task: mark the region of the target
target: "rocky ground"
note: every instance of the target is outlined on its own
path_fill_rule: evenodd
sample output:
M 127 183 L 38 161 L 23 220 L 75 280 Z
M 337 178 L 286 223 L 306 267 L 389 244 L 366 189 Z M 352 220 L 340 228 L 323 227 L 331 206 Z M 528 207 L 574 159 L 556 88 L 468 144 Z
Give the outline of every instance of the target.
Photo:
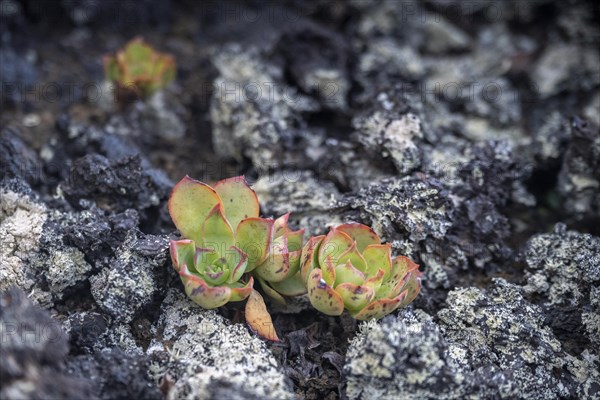
M 141 2 L 0 0 L 2 99 L 0 149 L 0 398 L 5 399 L 464 399 L 469 398 L 600 399 L 600 23 L 600 9 L 595 1 L 370 1 L 211 2 L 146 0 Z M 414 258 L 424 272 L 422 293 L 412 305 L 379 321 L 359 323 L 346 316 L 335 318 L 316 314 L 302 297 L 286 308 L 271 306 L 282 343 L 265 343 L 243 325 L 242 305 L 234 303 L 217 310 L 203 310 L 187 300 L 167 254 L 168 240 L 177 236 L 165 207 L 172 185 L 185 174 L 207 182 L 244 173 L 258 194 L 265 217 L 292 212 L 291 222 L 316 235 L 345 220 L 369 224 L 400 253 Z M 177 82 L 147 101 L 117 106 L 103 78 L 101 58 L 137 35 L 177 58 Z

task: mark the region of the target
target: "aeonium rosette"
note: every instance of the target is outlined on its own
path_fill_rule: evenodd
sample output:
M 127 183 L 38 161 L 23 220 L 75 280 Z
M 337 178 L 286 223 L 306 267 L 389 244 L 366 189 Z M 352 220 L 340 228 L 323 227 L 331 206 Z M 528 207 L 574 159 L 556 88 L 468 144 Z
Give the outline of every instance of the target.
M 258 278 L 268 294 L 278 299 L 285 295 L 295 295 L 305 293 L 305 287 L 298 277 L 300 251 L 302 247 L 303 231 L 292 231 L 287 224 L 288 215 L 275 219 L 259 217 L 259 204 L 256 194 L 248 185 L 243 176 L 220 180 L 213 187 L 185 176 L 174 188 L 169 201 L 169 212 L 175 224 L 185 239 L 171 242 L 170 246 L 173 265 L 179 273 L 187 295 L 195 302 L 205 308 L 215 308 L 232 301 L 242 301 L 250 296 L 251 300 L 246 306 L 246 316 L 250 326 L 262 336 L 270 339 L 252 319 L 260 320 L 261 324 L 270 319 L 259 294 L 253 290 L 254 274 Z
M 176 66 L 175 59 L 169 54 L 161 53 L 156 51 L 141 38 L 139 37 L 133 39 L 128 43 L 114 55 L 108 55 L 104 56 L 103 60 L 105 75 L 108 80 L 116 83 L 122 91 L 130 91 L 138 96 L 146 98 L 165 87 L 175 78 L 176 70 Z
M 383 317 L 398 308 L 408 305 L 419 294 L 421 274 L 416 264 L 405 256 L 391 257 L 391 244 L 382 244 L 378 235 L 370 227 L 357 223 L 347 223 L 331 229 L 328 234 L 314 237 L 308 240 L 303 249 L 301 261 L 301 276 L 306 285 L 311 304 L 318 310 L 328 315 L 341 315 L 345 309 L 356 319 L 363 320 Z

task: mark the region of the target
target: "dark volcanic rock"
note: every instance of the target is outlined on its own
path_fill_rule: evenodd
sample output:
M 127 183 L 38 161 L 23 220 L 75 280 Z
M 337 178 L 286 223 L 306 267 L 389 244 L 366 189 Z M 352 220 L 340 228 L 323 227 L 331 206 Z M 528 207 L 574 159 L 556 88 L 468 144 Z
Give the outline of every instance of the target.
M 344 372 L 347 382 L 346 395 L 352 399 L 371 399 L 375 398 L 386 399 L 417 398 L 460 398 L 466 396 L 471 390 L 467 379 L 448 353 L 448 344 L 442 336 L 439 328 L 428 315 L 421 312 L 401 311 L 398 317 L 388 317 L 380 323 L 372 321 L 362 326 L 358 335 L 351 343 L 346 358 Z
M 0 350 L 0 373 L 2 384 L 0 390 L 0 397 L 9 400 L 56 398 L 71 399 L 93 398 L 90 383 L 84 378 L 73 377 L 62 371 L 62 364 L 68 352 L 68 339 L 60 324 L 31 302 L 22 290 L 15 288 L 0 293 L 0 328 L 2 339 Z
M 20 178 L 31 184 L 36 183 L 42 180 L 42 165 L 36 153 L 26 145 L 19 135 L 19 132 L 10 128 L 5 128 L 0 133 L 0 180 L 7 178 Z
M 92 294 L 96 302 L 104 311 L 117 320 L 125 323 L 130 322 L 138 311 L 151 302 L 158 289 L 159 285 L 154 269 L 166 267 L 168 241 L 167 237 L 148 235 L 132 232 L 116 251 L 114 259 L 96 275 L 90 278 Z
M 75 357 L 68 362 L 68 371 L 71 375 L 88 379 L 92 385 L 92 394 L 95 398 L 108 400 L 119 399 L 125 400 L 130 399 L 144 399 L 153 400 L 163 399 L 158 386 L 150 380 L 148 373 L 148 361 L 145 357 L 125 353 L 118 349 L 108 349 L 98 352 L 93 355 L 84 355 Z
M 525 288 L 528 293 L 542 296 L 545 304 L 554 305 L 583 305 L 590 304 L 590 290 L 598 285 L 600 281 L 600 238 L 591 235 L 568 230 L 564 224 L 557 224 L 553 233 L 535 235 L 526 244 L 523 257 L 527 265 L 527 284 Z
M 175 288 L 168 291 L 161 307 L 161 316 L 153 328 L 154 338 L 147 351 L 148 355 L 153 358 L 151 370 L 155 380 L 166 379 L 171 383 L 167 386 L 169 399 L 187 398 L 192 399 L 211 399 L 219 393 L 229 398 L 252 398 L 291 400 L 294 396 L 280 367 L 264 341 L 253 334 L 242 324 L 233 324 L 214 311 L 203 309 L 188 299 L 180 288 Z M 186 355 L 183 357 L 173 357 L 168 353 Z
M 580 219 L 585 217 L 600 218 L 600 128 L 593 123 L 575 117 L 571 124 L 571 140 L 565 154 L 559 177 L 559 191 L 565 197 L 565 209 Z
M 262 53 L 256 48 L 243 49 L 239 44 L 223 47 L 215 54 L 214 61 L 220 75 L 214 82 L 215 91 L 211 103 L 211 119 L 213 126 L 213 146 L 217 154 L 226 159 L 231 158 L 241 161 L 246 157 L 251 160 L 255 167 L 262 169 L 279 166 L 286 166 L 289 162 L 286 155 L 293 154 L 297 143 L 306 137 L 306 130 L 302 122 L 301 113 L 319 108 L 316 102 L 283 82 L 283 71 L 281 65 L 267 61 Z
M 18 51 L 3 44 L 0 48 L 0 57 L 2 61 L 0 64 L 0 75 L 2 80 L 1 101 L 4 103 L 16 103 L 14 104 L 24 103 L 33 96 L 27 97 L 27 93 L 35 92 L 35 85 L 39 77 L 39 73 L 36 66 L 31 57 L 27 57 L 26 52 Z M 10 7 L 8 3 L 3 3 L 2 18 L 5 19 L 5 12 L 4 7 Z M 18 4 L 13 6 L 18 8 Z
M 439 182 L 433 179 L 420 179 L 416 177 L 407 177 L 400 179 L 387 179 L 376 182 L 360 191 L 355 195 L 349 196 L 348 202 L 351 207 L 360 209 L 364 214 L 364 219 L 369 222 L 376 232 L 389 239 L 394 239 L 396 230 L 417 243 L 429 237 L 438 238 L 443 238 L 448 230 L 452 225 L 453 210 L 447 192 Z
M 447 0 L 388 0 L 244 2 L 77 0 L 0 0 L 1 111 L 0 156 L 0 293 L 0 332 L 2 336 L 0 397 L 10 399 L 38 398 L 109 399 L 329 399 L 346 396 L 352 399 L 594 399 L 600 397 L 600 247 L 598 235 L 600 212 L 600 88 L 597 5 L 590 0 L 451 2 Z M 423 288 L 412 307 L 361 325 L 347 316 L 336 318 L 315 314 L 305 296 L 269 309 L 283 342 L 265 343 L 242 324 L 244 303 L 229 304 L 219 310 L 203 310 L 186 297 L 168 257 L 168 240 L 175 232 L 166 207 L 173 181 L 187 174 L 208 182 L 244 173 L 259 195 L 262 217 L 276 217 L 291 211 L 290 225 L 314 236 L 349 220 L 371 225 L 395 250 L 421 265 Z M 168 89 L 119 107 L 102 76 L 102 54 L 116 49 L 137 34 L 177 59 L 177 77 Z M 55 101 L 41 98 L 56 88 L 63 91 Z M 47 309 L 61 326 L 36 306 Z
M 496 371 L 499 375 L 498 386 L 494 388 L 503 397 L 538 398 L 593 397 L 597 395 L 600 381 L 596 357 L 587 351 L 578 359 L 564 352 L 560 343 L 546 322 L 542 309 L 527 302 L 523 296 L 520 288 L 496 277 L 491 286 L 485 291 L 474 288 L 457 289 L 449 293 L 447 301 L 448 307 L 439 311 L 440 324 L 444 327 L 444 335 L 453 345 L 453 351 L 458 363 L 480 371 Z M 488 381 L 493 382 L 490 376 Z
M 350 88 L 350 83 L 348 79 L 349 46 L 344 37 L 315 23 L 304 21 L 304 23 L 294 24 L 280 38 L 278 50 L 283 56 L 294 82 L 306 93 L 315 94 L 323 107 L 337 109 L 345 109 L 347 105 L 347 95 Z
M 108 328 L 108 324 L 105 317 L 101 314 L 93 312 L 84 312 L 82 313 L 75 313 L 70 316 L 68 321 L 69 331 L 69 337 L 72 349 L 72 352 L 80 353 L 91 353 L 94 347 L 98 345 L 100 337 L 105 334 Z
M 590 342 L 596 345 L 600 345 L 600 304 L 599 300 L 600 264 L 600 238 L 591 235 L 567 230 L 565 225 L 557 224 L 553 233 L 534 235 L 526 244 L 523 257 L 527 267 L 526 273 L 527 283 L 523 288 L 532 298 L 537 299 L 547 308 L 549 322 L 561 337 L 578 353 Z
M 85 156 L 75 161 L 71 170 L 71 178 L 62 188 L 67 198 L 75 205 L 82 199 L 94 200 L 100 208 L 116 212 L 124 211 L 129 208 L 134 208 L 141 210 L 158 205 L 160 200 L 167 196 L 162 187 L 157 187 L 149 176 L 142 170 L 140 157 L 136 156 L 129 157 L 115 161 L 111 161 L 100 155 L 94 154 Z

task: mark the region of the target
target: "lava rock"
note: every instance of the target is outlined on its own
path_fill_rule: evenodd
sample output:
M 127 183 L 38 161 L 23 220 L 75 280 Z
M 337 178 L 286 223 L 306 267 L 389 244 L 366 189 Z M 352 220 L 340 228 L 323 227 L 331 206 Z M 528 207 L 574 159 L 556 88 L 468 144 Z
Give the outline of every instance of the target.
M 560 111 L 555 111 L 545 116 L 538 129 L 536 129 L 534 139 L 530 147 L 532 152 L 538 161 L 538 168 L 548 167 L 562 160 L 571 136 L 571 130 L 567 119 Z
M 36 153 L 24 143 L 20 136 L 19 132 L 10 128 L 5 128 L 0 133 L 0 180 L 11 178 L 20 178 L 31 184 L 38 183 L 43 179 L 42 172 L 42 165 Z
M 224 158 L 233 158 L 241 162 L 245 156 L 250 159 L 255 167 L 265 171 L 269 167 L 286 165 L 284 156 L 297 146 L 297 141 L 303 141 L 302 119 L 300 113 L 318 109 L 318 105 L 314 101 L 283 82 L 283 71 L 281 66 L 266 61 L 259 51 L 255 48 L 242 49 L 240 45 L 229 45 L 219 50 L 213 58 L 220 75 L 213 83 L 214 93 L 212 98 L 210 114 L 213 127 L 213 146 L 217 154 Z
M 159 91 L 152 96 L 147 102 L 143 104 L 143 108 L 139 116 L 141 125 L 145 131 L 172 141 L 181 140 L 185 134 L 186 128 L 181 115 L 185 115 L 185 108 L 181 106 L 175 110 L 174 105 L 179 103 L 176 102 L 177 96 L 173 95 L 164 91 Z
M 92 355 L 82 355 L 72 358 L 67 365 L 68 371 L 73 376 L 86 378 L 92 385 L 92 397 L 100 399 L 120 399 L 124 400 L 133 398 L 155 400 L 163 399 L 158 386 L 148 376 L 149 361 L 144 356 L 128 354 L 116 348 L 97 352 Z
M 571 140 L 565 154 L 559 176 L 558 189 L 565 199 L 565 209 L 580 219 L 587 217 L 600 217 L 600 127 L 575 117 L 571 124 Z
M 600 280 L 600 238 L 591 235 L 568 230 L 564 224 L 557 224 L 553 233 L 535 235 L 526 244 L 523 257 L 527 265 L 527 284 L 524 289 L 530 294 L 535 294 L 543 296 L 545 305 L 584 305 L 590 303 L 590 290 L 597 285 Z
M 552 399 L 581 396 L 596 396 L 600 375 L 595 368 L 591 366 L 589 357 L 595 358 L 588 352 L 578 359 L 564 352 L 561 345 L 546 322 L 541 308 L 531 304 L 523 297 L 522 290 L 500 278 L 494 278 L 492 285 L 484 291 L 476 288 L 455 289 L 448 294 L 447 307 L 439 311 L 438 315 L 445 337 L 452 345 L 456 362 L 467 366 L 474 371 L 496 371 L 499 384 L 495 389 L 499 396 L 505 398 L 517 397 L 526 399 L 545 398 Z M 495 382 L 490 376 L 488 382 Z
M 168 239 L 163 236 L 144 235 L 140 233 L 130 232 L 124 243 L 116 250 L 115 255 L 108 266 L 104 268 L 97 274 L 90 278 L 92 294 L 98 306 L 116 320 L 126 323 L 131 321 L 139 310 L 150 303 L 159 289 L 159 284 L 153 270 L 159 268 L 166 268 L 165 263 L 167 256 Z
M 353 125 L 357 131 L 355 135 L 358 141 L 368 150 L 384 158 L 390 158 L 400 174 L 404 175 L 420 168 L 422 156 L 419 145 L 423 138 L 420 120 L 418 116 L 408 111 L 408 106 L 396 97 L 385 92 L 381 92 L 378 96 L 375 108 L 364 116 L 354 118 Z
M 428 237 L 443 238 L 448 230 L 452 225 L 453 209 L 447 192 L 440 183 L 433 179 L 422 179 L 410 176 L 400 179 L 395 178 L 384 179 L 358 191 L 358 193 L 348 195 L 346 199 L 342 201 L 354 208 L 358 208 L 364 216 L 364 220 L 370 221 L 373 228 L 377 233 L 389 239 L 396 238 L 396 229 L 415 241 L 421 241 Z
M 85 1 L 75 0 L 68 0 L 60 3 L 60 12 L 63 13 L 62 17 L 69 20 L 77 26 L 104 26 L 122 30 L 134 27 L 136 30 L 143 27 L 152 26 L 164 31 L 169 25 L 171 16 L 172 4 L 171 0 L 164 1 L 154 0 L 149 0 L 138 4 L 134 3 L 123 3 L 117 0 L 110 0 L 100 3 L 90 3 Z M 41 7 L 34 5 L 30 8 L 39 12 Z
M 32 297 L 39 304 L 49 305 L 52 301 L 50 293 L 46 290 L 42 290 L 36 277 L 38 271 L 30 265 L 30 259 L 36 256 L 40 249 L 40 241 L 48 215 L 46 206 L 36 197 L 29 186 L 20 179 L 3 180 L 0 189 L 0 235 L 1 239 L 0 254 L 0 291 L 12 286 L 16 286 L 24 290 L 30 291 L 35 288 Z
M 170 381 L 167 399 L 185 399 L 212 398 L 218 392 L 229 398 L 259 398 L 290 399 L 294 397 L 279 366 L 263 341 L 254 335 L 243 324 L 231 324 L 213 310 L 202 309 L 186 298 L 181 289 L 177 288 L 169 291 L 163 303 L 159 320 L 152 330 L 157 334 L 146 352 L 156 361 L 150 369 L 154 374 L 155 379 L 166 379 Z M 169 352 L 178 356 L 169 358 L 164 343 L 169 343 Z
M 531 76 L 540 97 L 544 98 L 558 93 L 562 90 L 567 89 L 576 90 L 582 88 L 590 88 L 600 83 L 600 75 L 597 70 L 597 67 L 600 63 L 600 57 L 597 52 L 591 48 L 583 46 L 573 46 L 567 43 L 556 43 L 552 46 L 550 46 L 542 53 L 532 69 Z
M 600 305 L 598 301 L 600 274 L 600 238 L 591 235 L 567 230 L 565 224 L 557 224 L 553 233 L 536 235 L 529 240 L 525 246 L 523 258 L 527 266 L 526 275 L 527 283 L 524 287 L 524 291 L 549 308 L 548 312 L 555 329 L 561 332 L 566 341 L 574 342 L 579 352 L 589 342 L 600 345 Z M 560 312 L 570 307 L 575 308 L 565 314 Z M 566 320 L 567 315 L 572 318 Z
M 427 52 L 432 53 L 454 52 L 466 50 L 471 45 L 469 36 L 459 28 L 454 25 L 445 18 L 439 15 L 424 14 L 424 28 L 425 38 L 424 47 Z
M 69 399 L 93 398 L 90 384 L 86 379 L 69 376 L 61 368 L 68 351 L 68 339 L 59 322 L 52 319 L 49 314 L 33 304 L 22 290 L 12 287 L 0 293 L 0 330 L 2 334 L 2 345 L 0 349 L 0 373 L 2 380 L 0 395 L 3 399 L 11 400 L 56 398 Z
M 315 94 L 324 108 L 347 109 L 347 95 L 351 84 L 349 80 L 347 69 L 349 58 L 349 47 L 344 37 L 336 32 L 322 27 L 317 24 L 304 20 L 303 23 L 295 24 L 281 36 L 277 50 L 283 55 L 286 65 L 295 83 L 306 93 Z
M 278 217 L 286 213 L 291 213 L 290 221 L 298 226 L 306 229 L 308 234 L 321 234 L 329 227 L 342 223 L 342 219 L 333 210 L 337 209 L 336 200 L 340 198 L 340 194 L 336 187 L 330 182 L 316 178 L 311 171 L 293 170 L 283 170 L 267 176 L 262 177 L 253 184 L 253 188 L 259 197 L 263 214 Z
M 158 205 L 160 200 L 168 196 L 150 178 L 142 169 L 140 157 L 134 156 L 112 161 L 98 154 L 91 154 L 75 161 L 71 170 L 71 180 L 61 187 L 67 197 L 75 207 L 81 199 L 94 200 L 100 208 L 111 211 L 120 212 L 133 208 L 141 210 Z
M 35 53 L 27 52 L 18 52 L 8 46 L 2 45 L 0 48 L 0 57 L 2 61 L 0 64 L 0 74 L 2 77 L 2 85 L 1 98 L 3 102 L 18 104 L 24 104 L 29 101 L 25 94 L 35 89 L 35 84 L 37 83 L 39 72 L 34 62 L 35 58 Z M 8 9 L 9 5 L 8 3 L 2 5 Z M 3 18 L 4 20 L 4 13 L 2 13 Z
M 71 344 L 72 352 L 79 353 L 89 354 L 93 353 L 93 349 L 98 345 L 101 336 L 105 333 L 108 328 L 108 323 L 103 315 L 95 312 L 81 312 L 70 315 L 66 323 L 65 323 Z
M 471 377 L 456 364 L 449 353 L 449 346 L 443 337 L 439 328 L 428 314 L 418 311 L 402 310 L 397 317 L 387 317 L 381 322 L 372 321 L 362 324 L 358 335 L 353 339 L 347 352 L 344 373 L 346 380 L 346 395 L 351 399 L 372 399 L 376 398 L 388 400 L 404 398 L 439 398 L 454 399 L 462 398 L 471 393 Z

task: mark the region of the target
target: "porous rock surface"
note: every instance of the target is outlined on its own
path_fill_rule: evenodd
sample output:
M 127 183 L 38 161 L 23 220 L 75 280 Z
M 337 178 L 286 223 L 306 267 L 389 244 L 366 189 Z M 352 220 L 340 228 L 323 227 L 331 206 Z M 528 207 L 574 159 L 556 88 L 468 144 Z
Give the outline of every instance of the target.
M 396 317 L 389 317 L 380 322 L 363 323 L 360 332 L 350 345 L 344 370 L 347 377 L 347 392 L 350 398 L 365 399 L 424 398 L 437 397 L 454 399 L 465 398 L 593 398 L 598 395 L 600 375 L 598 371 L 598 356 L 588 348 L 578 358 L 566 352 L 546 322 L 540 307 L 531 304 L 522 296 L 522 289 L 501 279 L 496 279 L 490 288 L 483 291 L 474 287 L 457 289 L 450 292 L 447 299 L 448 307 L 439 311 L 436 321 L 424 312 L 403 311 Z
M 246 327 L 240 324 L 232 324 L 213 310 L 205 310 L 190 302 L 181 291 L 176 289 L 169 291 L 161 306 L 162 316 L 152 328 L 157 338 L 151 342 L 147 352 L 149 356 L 156 360 L 150 368 L 156 379 L 165 376 L 174 382 L 167 395 L 168 399 L 211 399 L 219 395 L 234 398 L 257 398 L 290 399 L 294 398 L 285 377 L 281 372 L 274 357 L 269 351 L 262 340 L 253 335 Z
M 91 387 L 89 382 L 70 375 L 64 371 L 64 362 L 68 352 L 68 339 L 59 322 L 51 318 L 49 314 L 38 307 L 29 300 L 25 292 L 16 287 L 11 287 L 0 294 L 0 334 L 2 338 L 2 345 L 0 349 L 0 373 L 2 380 L 0 391 L 2 398 L 18 399 L 29 398 L 33 399 L 54 398 L 76 399 L 80 396 L 91 396 Z

